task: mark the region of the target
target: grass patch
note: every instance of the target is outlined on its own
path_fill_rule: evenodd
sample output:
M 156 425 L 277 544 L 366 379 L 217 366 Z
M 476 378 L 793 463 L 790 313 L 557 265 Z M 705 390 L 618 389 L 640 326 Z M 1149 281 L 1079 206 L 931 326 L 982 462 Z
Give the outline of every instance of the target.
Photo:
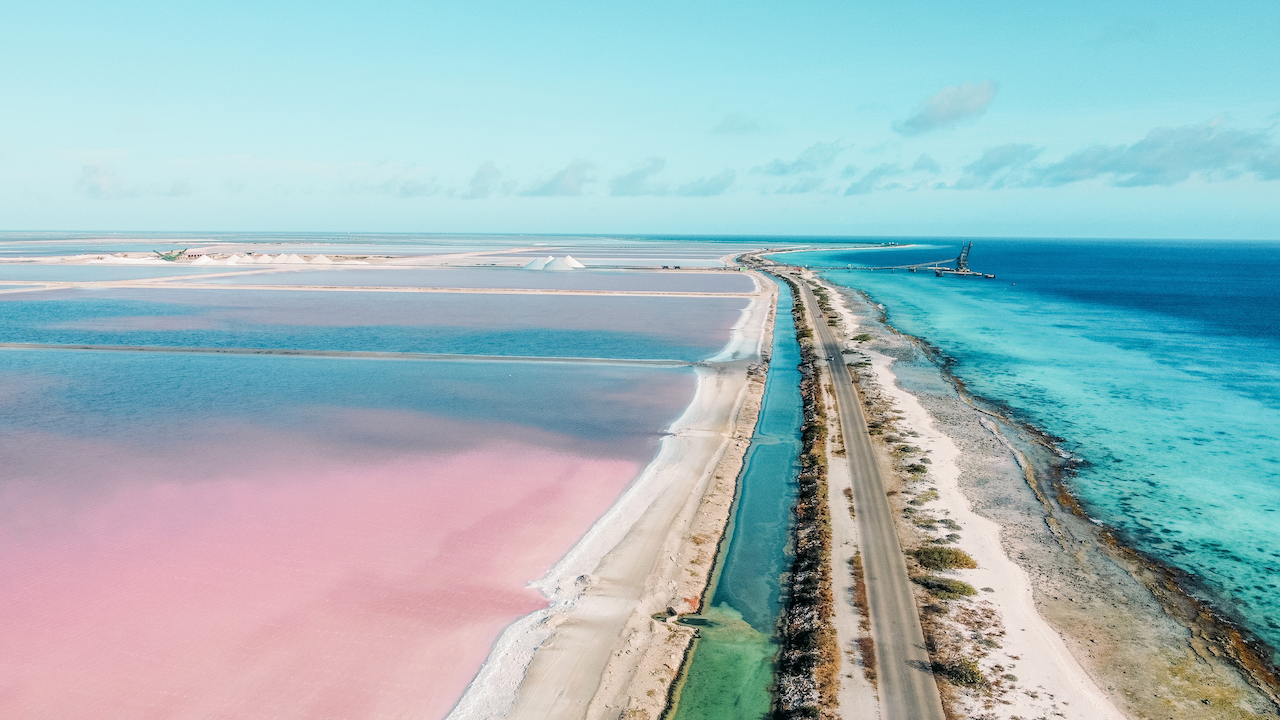
M 945 570 L 961 568 L 972 569 L 977 567 L 976 561 L 964 551 L 954 548 L 938 547 L 921 547 L 912 553 L 919 564 L 931 570 Z
M 933 490 L 927 490 L 921 493 L 908 503 L 912 505 L 917 506 L 939 499 L 939 494 Z
M 945 600 L 951 600 L 976 595 L 978 591 L 970 585 L 961 581 L 935 576 L 918 576 L 911 578 L 913 582 L 925 588 L 936 597 Z

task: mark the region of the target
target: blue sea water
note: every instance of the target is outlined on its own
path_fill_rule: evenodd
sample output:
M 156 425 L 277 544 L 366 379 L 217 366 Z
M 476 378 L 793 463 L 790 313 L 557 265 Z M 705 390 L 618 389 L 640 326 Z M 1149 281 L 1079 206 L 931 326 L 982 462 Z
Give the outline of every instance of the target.
M 1196 576 L 1201 594 L 1273 646 L 1280 647 L 1280 281 L 1272 270 L 1280 261 L 1280 242 L 1037 240 L 990 239 L 976 241 L 969 264 L 996 279 L 937 278 L 930 272 L 826 270 L 826 278 L 863 291 L 885 308 L 888 321 L 898 329 L 931 342 L 954 361 L 953 371 L 974 393 L 1007 406 L 1016 417 L 1062 439 L 1061 447 L 1084 463 L 1069 483 L 1092 516 L 1117 530 L 1133 547 Z M 897 265 L 956 256 L 959 242 L 939 241 L 894 250 L 809 252 L 782 256 L 791 262 L 829 267 Z

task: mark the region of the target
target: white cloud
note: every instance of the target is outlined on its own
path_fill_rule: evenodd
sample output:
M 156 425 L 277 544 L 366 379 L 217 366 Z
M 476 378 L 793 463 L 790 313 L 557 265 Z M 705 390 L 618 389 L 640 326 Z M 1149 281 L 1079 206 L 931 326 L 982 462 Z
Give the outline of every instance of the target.
M 928 154 L 921 154 L 911 169 L 914 172 L 921 172 L 938 173 L 941 169 L 938 163 Z
M 502 177 L 502 173 L 493 162 L 489 161 L 481 164 L 473 175 L 468 184 L 467 191 L 461 196 L 465 199 L 481 199 L 489 197 L 499 189 Z
M 827 169 L 847 146 L 841 146 L 838 141 L 828 143 L 818 142 L 801 152 L 794 160 L 788 161 L 776 159 L 765 165 L 754 168 L 752 172 L 759 172 L 769 175 L 782 176 L 807 172 L 818 172 Z
M 138 195 L 138 188 L 134 186 L 126 186 L 112 168 L 100 163 L 83 163 L 81 176 L 77 186 L 80 191 L 93 198 L 100 199 L 118 199 L 134 197 Z
M 594 167 L 592 163 L 581 159 L 575 159 L 562 170 L 547 178 L 534 184 L 524 194 L 528 196 L 541 197 L 564 196 L 577 196 L 582 195 L 586 185 L 596 181 L 592 172 Z
M 911 116 L 893 125 L 895 131 L 904 135 L 916 135 L 951 126 L 967 118 L 983 114 L 993 100 L 997 89 L 997 84 L 989 80 L 979 83 L 967 83 L 957 86 L 949 86 L 925 100 L 921 107 Z
M 1024 182 L 1021 172 L 1043 151 L 1029 144 L 1009 143 L 986 149 L 980 158 L 964 167 L 964 174 L 954 185 L 958 188 L 972 188 L 981 187 L 998 188 L 1007 185 L 1018 185 Z
M 711 130 L 711 134 L 726 135 L 733 135 L 750 134 L 760 132 L 763 128 L 761 124 L 755 120 L 738 113 L 730 113 L 723 118 L 720 123 Z
M 666 195 L 670 186 L 665 183 L 654 183 L 650 181 L 651 177 L 664 169 L 666 164 L 664 158 L 652 157 L 631 171 L 615 177 L 610 181 L 610 194 L 617 196 Z
M 696 197 L 707 197 L 720 195 L 733 185 L 737 175 L 735 171 L 729 169 L 715 175 L 694 180 L 682 185 L 676 189 L 675 194 L 683 196 Z
M 895 185 L 883 186 L 879 184 L 882 179 L 900 174 L 901 170 L 896 164 L 884 163 L 870 170 L 859 179 L 846 188 L 844 195 L 856 195 L 867 194 L 875 190 L 894 189 L 899 186 Z
M 1237 175 L 1245 171 L 1254 171 L 1264 180 L 1280 179 L 1273 156 L 1277 151 L 1266 131 L 1222 129 L 1216 120 L 1202 125 L 1153 129 L 1141 140 L 1131 145 L 1095 145 L 1078 151 L 1053 164 L 1037 169 L 1028 183 L 1051 187 L 1103 177 L 1109 178 L 1114 186 L 1131 187 L 1159 185 L 1170 186 L 1187 180 L 1196 172 L 1208 176 L 1214 174 Z

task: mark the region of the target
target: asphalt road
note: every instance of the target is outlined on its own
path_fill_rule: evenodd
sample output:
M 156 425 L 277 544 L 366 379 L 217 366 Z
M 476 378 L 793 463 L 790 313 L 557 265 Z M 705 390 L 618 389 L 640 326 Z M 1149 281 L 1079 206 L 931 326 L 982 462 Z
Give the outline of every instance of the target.
M 816 327 L 821 355 L 830 358 L 836 402 L 853 483 L 856 520 L 868 594 L 871 628 L 876 650 L 878 686 L 882 720 L 945 720 L 911 588 L 902 551 L 893 524 L 892 510 L 886 496 L 885 485 L 873 451 L 859 395 L 830 328 L 821 317 L 816 299 L 807 284 L 792 275 L 802 290 L 802 296 Z

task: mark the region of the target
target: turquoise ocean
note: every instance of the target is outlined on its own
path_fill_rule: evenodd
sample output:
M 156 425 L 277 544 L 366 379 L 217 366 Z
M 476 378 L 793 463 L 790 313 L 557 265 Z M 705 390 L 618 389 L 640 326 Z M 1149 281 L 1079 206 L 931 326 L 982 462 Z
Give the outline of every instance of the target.
M 1057 446 L 1074 460 L 1075 470 L 1065 481 L 1092 518 L 1114 529 L 1127 545 L 1190 574 L 1190 590 L 1275 648 L 1280 646 L 1280 296 L 1280 242 L 1045 240 L 976 240 L 969 263 L 976 270 L 997 275 L 994 279 L 938 278 L 931 272 L 848 269 L 906 264 L 956 256 L 961 241 L 921 240 L 904 248 L 790 253 L 779 258 L 818 269 L 833 282 L 862 291 L 883 306 L 890 325 L 932 344 L 968 389 L 1023 422 L 1060 439 Z

